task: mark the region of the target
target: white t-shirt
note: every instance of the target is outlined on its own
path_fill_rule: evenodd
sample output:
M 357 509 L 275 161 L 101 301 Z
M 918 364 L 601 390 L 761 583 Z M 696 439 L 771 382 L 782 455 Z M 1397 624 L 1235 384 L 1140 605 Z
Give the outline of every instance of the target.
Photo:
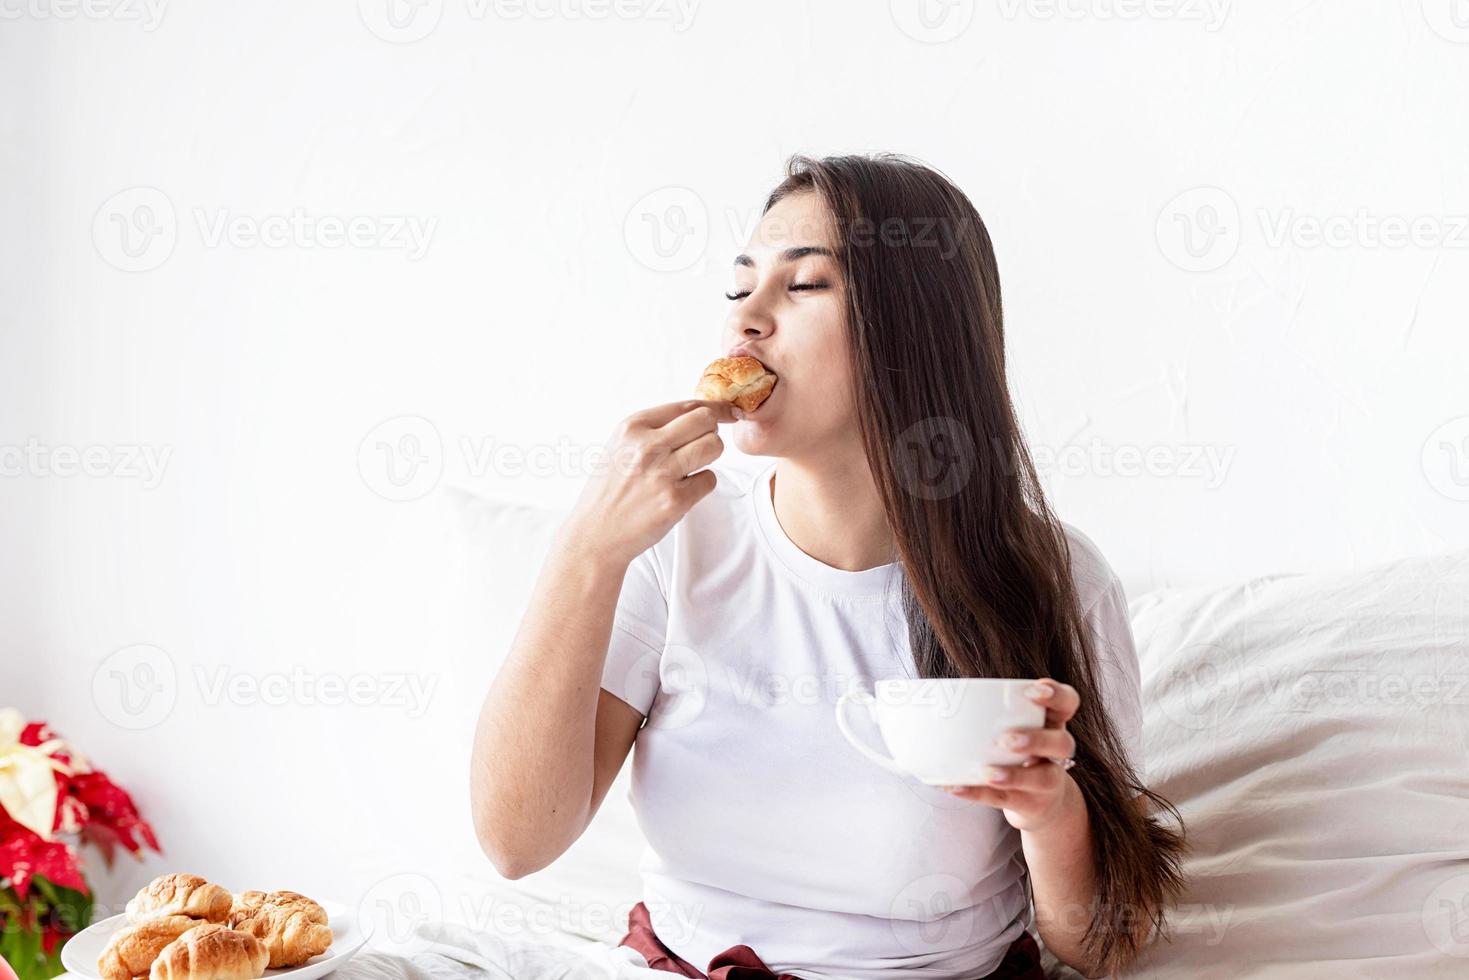
M 900 564 L 852 572 L 831 567 L 802 552 L 782 531 L 771 500 L 772 460 L 747 491 L 721 469 L 719 487 L 694 506 L 667 536 L 631 562 L 620 596 L 601 686 L 648 717 L 636 737 L 630 798 L 648 842 L 639 867 L 654 929 L 665 945 L 703 971 L 715 954 L 737 944 L 749 945 L 773 971 L 819 980 L 876 980 L 900 969 L 916 977 L 971 978 L 991 972 L 1030 920 L 1020 837 L 997 810 L 883 770 L 860 755 L 839 733 L 834 720 L 834 702 L 850 686 L 915 674 L 900 597 Z M 1091 540 L 1067 525 L 1075 582 L 1102 661 L 1103 697 L 1132 761 L 1141 759 L 1140 676 L 1122 586 Z M 861 733 L 880 746 L 880 735 L 854 712 Z

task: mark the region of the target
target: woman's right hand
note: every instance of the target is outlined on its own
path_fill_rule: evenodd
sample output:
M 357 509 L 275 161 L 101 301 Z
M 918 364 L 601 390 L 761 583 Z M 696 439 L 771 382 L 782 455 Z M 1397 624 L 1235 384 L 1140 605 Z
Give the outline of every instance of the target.
M 663 538 L 691 507 L 716 487 L 715 473 L 705 468 L 722 454 L 724 446 L 717 425 L 736 421 L 731 404 L 692 398 L 639 411 L 623 420 L 610 438 L 600 467 L 588 480 L 562 532 L 596 558 L 626 564 Z

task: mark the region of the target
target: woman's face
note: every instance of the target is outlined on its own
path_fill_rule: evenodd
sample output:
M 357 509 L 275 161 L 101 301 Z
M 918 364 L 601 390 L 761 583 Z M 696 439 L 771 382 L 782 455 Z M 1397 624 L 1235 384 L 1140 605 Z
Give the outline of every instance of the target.
M 779 377 L 772 393 L 757 411 L 726 430 L 742 453 L 783 457 L 813 457 L 829 453 L 856 438 L 846 335 L 845 288 L 834 253 L 837 239 L 831 218 L 813 192 L 787 195 L 766 213 L 734 266 L 731 308 L 723 336 L 726 353 L 739 345 Z

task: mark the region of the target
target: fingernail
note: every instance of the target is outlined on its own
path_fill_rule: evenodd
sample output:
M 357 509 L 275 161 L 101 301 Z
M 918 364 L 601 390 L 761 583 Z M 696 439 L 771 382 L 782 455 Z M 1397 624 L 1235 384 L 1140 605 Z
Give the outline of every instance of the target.
M 1009 772 L 1002 768 L 990 768 L 988 776 L 989 782 L 1006 782 L 1009 778 Z
M 745 413 L 737 407 L 732 408 L 732 416 L 737 420 L 743 420 L 745 417 Z
M 1024 689 L 1024 693 L 1028 696 L 1034 698 L 1050 698 L 1054 692 L 1054 687 L 1048 683 L 1043 682 L 1038 684 L 1033 684 Z
M 1017 748 L 1023 747 L 1030 744 L 1031 738 L 1029 735 L 1015 733 L 1005 736 L 1004 743 L 1010 747 Z

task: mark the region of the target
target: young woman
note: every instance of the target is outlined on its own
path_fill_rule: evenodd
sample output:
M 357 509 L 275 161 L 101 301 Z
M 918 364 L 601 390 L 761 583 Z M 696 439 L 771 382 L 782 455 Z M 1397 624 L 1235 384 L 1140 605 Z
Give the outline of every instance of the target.
M 746 417 L 719 403 L 682 400 L 626 418 L 610 443 L 616 463 L 589 481 L 543 569 L 511 653 L 483 704 L 472 764 L 474 819 L 481 844 L 503 876 L 515 878 L 549 865 L 585 830 L 634 743 L 632 798 L 649 845 L 641 864 L 644 892 L 623 939 L 657 967 L 693 977 L 875 978 L 899 971 L 932 978 L 1041 977 L 1031 925 L 1058 959 L 1091 976 L 1115 971 L 1137 957 L 1180 885 L 1181 829 L 1157 821 L 1150 804 L 1177 811 L 1142 785 L 1138 667 L 1120 583 L 1091 541 L 1052 515 L 1040 488 L 1007 391 L 998 269 L 986 229 L 968 199 L 942 175 L 899 156 L 793 157 L 744 253 L 737 258 L 722 349 L 755 356 L 780 378 L 767 402 Z M 1037 678 L 1032 697 L 1046 708 L 1044 728 L 1014 731 L 1027 764 L 993 769 L 987 785 L 941 789 L 892 775 L 866 761 L 837 733 L 832 706 L 841 692 L 888 676 Z M 746 490 L 706 468 L 723 452 L 722 423 L 742 452 L 773 459 Z

